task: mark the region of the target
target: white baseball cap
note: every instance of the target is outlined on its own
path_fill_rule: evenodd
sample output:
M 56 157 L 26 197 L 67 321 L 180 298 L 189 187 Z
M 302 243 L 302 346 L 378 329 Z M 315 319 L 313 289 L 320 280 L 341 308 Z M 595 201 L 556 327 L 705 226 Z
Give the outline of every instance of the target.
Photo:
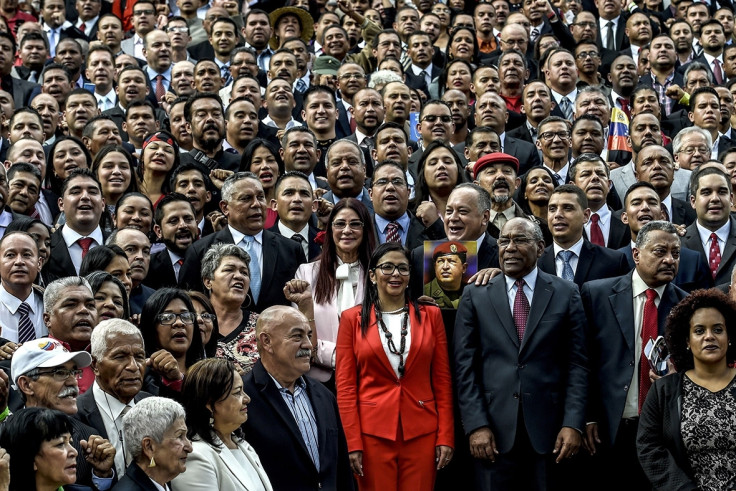
M 16 350 L 12 357 L 11 366 L 11 376 L 14 386 L 17 386 L 17 379 L 32 370 L 38 368 L 56 367 L 64 364 L 70 361 L 74 361 L 79 369 L 89 366 L 92 361 L 91 355 L 85 351 L 71 352 L 63 346 L 61 342 L 57 340 L 49 338 L 39 338 L 34 340 L 26 342 Z

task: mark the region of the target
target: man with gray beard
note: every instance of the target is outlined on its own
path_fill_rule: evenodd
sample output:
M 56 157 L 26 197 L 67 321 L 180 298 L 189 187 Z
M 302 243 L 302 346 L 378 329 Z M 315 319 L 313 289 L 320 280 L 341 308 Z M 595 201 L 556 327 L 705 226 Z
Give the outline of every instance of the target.
M 514 192 L 520 184 L 518 173 L 520 164 L 518 159 L 505 153 L 495 152 L 483 156 L 476 161 L 473 174 L 476 183 L 490 193 L 491 199 L 490 221 L 488 225 L 488 233 L 497 239 L 500 231 L 508 220 L 517 217 L 529 218 L 513 199 Z

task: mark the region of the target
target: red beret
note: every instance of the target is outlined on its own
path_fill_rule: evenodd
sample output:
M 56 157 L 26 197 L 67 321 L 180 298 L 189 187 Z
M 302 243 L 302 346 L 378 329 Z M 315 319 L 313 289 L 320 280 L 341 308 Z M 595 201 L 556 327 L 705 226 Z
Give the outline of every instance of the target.
M 458 242 L 453 241 L 449 241 L 441 244 L 436 247 L 433 252 L 433 260 L 434 260 L 441 256 L 467 254 L 467 248 L 462 244 Z
M 495 153 L 490 153 L 483 156 L 477 160 L 474 166 L 474 178 L 477 178 L 479 174 L 485 167 L 498 164 L 505 164 L 513 166 L 516 172 L 519 172 L 520 165 L 519 161 L 516 157 L 500 152 L 493 152 Z

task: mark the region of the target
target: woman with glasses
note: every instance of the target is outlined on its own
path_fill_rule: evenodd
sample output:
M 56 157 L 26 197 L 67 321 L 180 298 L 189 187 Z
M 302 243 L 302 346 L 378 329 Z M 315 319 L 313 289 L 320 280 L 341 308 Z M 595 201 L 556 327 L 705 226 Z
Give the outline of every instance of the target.
M 204 356 L 202 341 L 198 331 L 196 312 L 190 298 L 185 291 L 174 288 L 164 288 L 156 291 L 146 302 L 141 312 L 140 327 L 148 360 L 148 368 L 144 382 L 147 386 L 154 385 L 158 387 L 160 395 L 178 399 L 182 381 L 189 367 Z
M 307 281 L 311 288 L 317 342 L 314 360 L 309 375 L 317 379 L 334 389 L 335 347 L 340 319 L 343 312 L 363 302 L 363 287 L 369 260 L 375 247 L 376 239 L 372 219 L 367 209 L 358 199 L 346 198 L 339 201 L 333 209 L 328 220 L 324 243 L 318 259 L 314 262 L 301 265 L 295 275 L 295 279 Z
M 454 445 L 452 387 L 445 331 L 440 311 L 437 307 L 418 304 L 410 300 L 409 283 L 411 273 L 409 252 L 398 243 L 388 242 L 377 247 L 369 261 L 363 304 L 344 312 L 341 318 L 337 341 L 336 381 L 338 405 L 347 440 L 351 466 L 361 490 L 380 490 L 391 489 L 420 491 L 433 489 L 437 470 L 444 468 L 452 458 Z

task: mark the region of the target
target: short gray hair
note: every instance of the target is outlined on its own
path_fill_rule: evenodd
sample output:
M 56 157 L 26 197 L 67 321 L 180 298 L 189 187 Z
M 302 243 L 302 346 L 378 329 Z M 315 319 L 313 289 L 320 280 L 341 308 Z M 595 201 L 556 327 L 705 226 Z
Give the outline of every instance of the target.
M 46 288 L 43 295 L 44 312 L 50 313 L 59 300 L 63 297 L 66 289 L 69 288 L 80 287 L 82 286 L 87 288 L 92 295 L 92 289 L 89 283 L 85 278 L 78 276 L 71 276 L 58 279 L 50 283 Z
M 677 236 L 677 228 L 670 222 L 662 220 L 656 220 L 648 223 L 641 228 L 636 239 L 636 245 L 637 249 L 641 249 L 646 246 L 650 239 L 651 233 L 655 231 L 662 231 Z
M 360 160 L 361 164 L 365 167 L 366 163 L 362 148 L 358 144 L 358 143 L 351 140 L 345 139 L 341 139 L 333 142 L 328 148 L 325 155 L 325 165 L 328 166 L 329 156 L 335 146 L 339 144 L 347 144 L 351 146 L 356 150 Z
M 696 61 L 692 61 L 692 62 L 688 64 L 683 74 L 683 83 L 686 84 L 688 80 L 689 74 L 693 71 L 702 71 L 706 73 L 706 76 L 710 85 L 713 85 L 714 81 L 712 73 L 708 66 L 702 63 Z
M 123 433 L 125 445 L 128 454 L 136 461 L 142 454 L 142 440 L 148 436 L 158 443 L 162 442 L 166 431 L 179 419 L 185 420 L 185 411 L 181 404 L 169 398 L 153 396 L 143 399 L 127 412 L 123 419 Z
M 211 246 L 206 252 L 202 260 L 201 269 L 201 274 L 202 278 L 212 280 L 214 277 L 214 273 L 220 265 L 223 259 L 227 257 L 235 257 L 243 261 L 250 271 L 250 255 L 235 244 L 218 243 Z
M 479 185 L 474 183 L 463 183 L 456 186 L 453 191 L 463 189 L 470 189 L 474 191 L 477 195 L 477 204 L 479 213 L 483 213 L 491 208 L 491 197 L 489 192 L 485 189 Z
M 104 356 L 108 349 L 107 344 L 108 337 L 137 335 L 140 339 L 142 344 L 144 343 L 141 331 L 134 325 L 128 321 L 121 319 L 113 318 L 101 322 L 93 329 L 90 340 L 92 357 L 97 361 L 101 360 Z
M 682 141 L 685 136 L 695 133 L 701 134 L 706 140 L 707 145 L 710 149 L 713 145 L 712 137 L 710 133 L 704 129 L 697 126 L 693 126 L 684 128 L 677 133 L 672 142 L 673 154 L 678 154 L 682 146 Z
M 260 181 L 254 173 L 250 172 L 236 172 L 230 176 L 225 180 L 223 185 L 221 189 L 221 199 L 224 201 L 229 201 L 232 199 L 233 189 L 236 183 L 241 181 L 245 179 L 252 179 L 260 183 Z
M 504 228 L 512 221 L 522 221 L 531 229 L 533 241 L 537 242 L 544 241 L 544 237 L 541 229 L 539 224 L 535 221 L 528 218 L 522 217 L 515 217 L 508 221 L 504 227 Z
M 404 83 L 402 79 L 396 72 L 389 70 L 383 69 L 385 70 L 378 70 L 371 74 L 370 80 L 368 84 L 368 88 L 374 89 L 378 86 L 384 86 L 389 83 L 396 82 Z

